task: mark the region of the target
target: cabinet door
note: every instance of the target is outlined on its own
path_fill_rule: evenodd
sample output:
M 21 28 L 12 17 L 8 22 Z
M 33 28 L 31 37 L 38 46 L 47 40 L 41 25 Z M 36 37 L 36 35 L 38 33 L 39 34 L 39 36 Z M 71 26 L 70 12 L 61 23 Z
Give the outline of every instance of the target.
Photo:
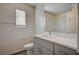
M 53 51 L 48 51 L 50 50 L 43 48 L 45 47 L 40 46 L 38 49 L 38 53 L 41 55 L 53 55 Z
M 33 41 L 36 43 L 37 43 L 42 46 L 51 51 L 53 51 L 53 43 L 44 39 L 36 37 L 35 36 Z
M 72 49 L 64 47 L 65 46 L 61 46 L 56 44 L 54 46 L 54 54 L 57 55 L 75 55 L 76 53 L 76 51 Z
M 38 44 L 34 43 L 34 49 L 33 50 L 35 55 L 53 55 L 53 51 L 51 51 L 47 49 L 46 49 L 42 46 L 41 46 Z

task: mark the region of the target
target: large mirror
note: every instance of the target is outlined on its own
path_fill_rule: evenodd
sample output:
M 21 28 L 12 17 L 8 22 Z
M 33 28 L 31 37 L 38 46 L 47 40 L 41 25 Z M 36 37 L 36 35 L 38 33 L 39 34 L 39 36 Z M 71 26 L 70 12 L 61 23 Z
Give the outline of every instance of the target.
M 78 23 L 77 22 L 78 22 L 78 19 L 77 19 L 77 5 L 75 3 L 74 6 L 72 7 L 72 10 L 63 13 L 53 13 L 53 12 L 45 11 L 44 14 L 45 15 L 45 27 L 44 30 L 46 32 L 46 31 L 51 31 L 51 32 L 59 32 L 59 33 L 77 33 L 77 29 L 78 27 L 77 26 L 78 26 Z M 50 27 L 50 29 L 46 29 Z M 51 29 L 51 30 L 50 30 Z

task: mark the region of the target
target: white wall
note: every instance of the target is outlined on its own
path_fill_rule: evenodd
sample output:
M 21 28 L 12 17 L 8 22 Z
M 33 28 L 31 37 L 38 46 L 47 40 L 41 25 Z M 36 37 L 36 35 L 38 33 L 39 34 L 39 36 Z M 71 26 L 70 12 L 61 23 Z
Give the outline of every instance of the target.
M 36 8 L 35 9 L 35 22 L 36 30 L 36 34 L 42 34 L 44 31 L 44 5 L 42 4 L 38 4 Z
M 35 11 L 34 7 L 30 6 L 26 4 L 14 4 L 10 3 L 12 4 L 0 4 L 0 54 L 11 54 L 19 51 L 24 50 L 24 49 L 23 45 L 27 43 L 32 41 L 32 38 L 34 34 L 34 28 L 35 30 L 34 26 L 34 22 L 35 24 L 34 19 Z M 15 25 L 16 19 L 16 8 L 21 9 L 25 11 L 26 11 L 27 15 L 26 13 L 26 27 L 23 27 L 19 28 L 21 27 L 16 27 L 16 23 Z

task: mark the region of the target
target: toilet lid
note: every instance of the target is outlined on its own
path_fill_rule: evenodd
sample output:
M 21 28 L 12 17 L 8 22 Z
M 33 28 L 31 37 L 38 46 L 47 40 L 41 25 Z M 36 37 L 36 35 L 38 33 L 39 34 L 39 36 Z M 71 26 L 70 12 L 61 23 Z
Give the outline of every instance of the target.
M 29 44 L 24 45 L 24 48 L 33 48 L 33 43 L 29 43 Z

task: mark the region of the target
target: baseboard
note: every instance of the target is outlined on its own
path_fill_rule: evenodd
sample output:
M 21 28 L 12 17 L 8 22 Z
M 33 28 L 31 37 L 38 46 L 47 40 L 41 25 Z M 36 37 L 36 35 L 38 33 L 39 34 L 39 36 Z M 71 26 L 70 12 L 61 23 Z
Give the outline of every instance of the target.
M 27 50 L 23 50 L 12 54 L 9 55 L 16 55 L 22 52 L 25 52 Z

